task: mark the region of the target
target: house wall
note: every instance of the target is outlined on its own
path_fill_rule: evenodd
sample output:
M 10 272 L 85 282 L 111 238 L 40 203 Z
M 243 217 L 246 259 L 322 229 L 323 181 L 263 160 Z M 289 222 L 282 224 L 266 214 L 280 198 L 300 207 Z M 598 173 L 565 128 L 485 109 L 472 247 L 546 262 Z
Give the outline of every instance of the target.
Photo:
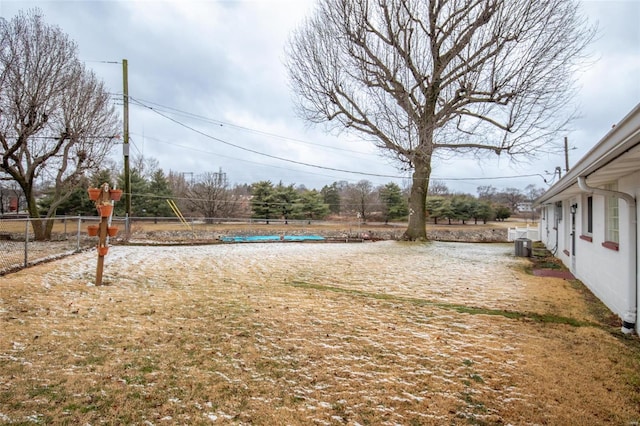
M 558 250 L 558 241 L 559 231 L 558 227 L 561 223 L 559 217 L 562 216 L 557 214 L 556 209 L 554 205 L 546 205 L 542 207 L 540 226 L 540 239 L 549 250 L 556 256 L 558 256 L 558 252 L 562 250 Z
M 634 228 L 637 234 L 637 227 L 633 225 L 638 208 L 632 211 L 624 200 L 619 199 L 619 245 L 617 250 L 603 246 L 606 237 L 605 220 L 605 197 L 593 194 L 593 219 L 591 241 L 586 237 L 587 231 L 587 194 L 579 194 L 562 199 L 562 219 L 557 221 L 557 211 L 554 205 L 546 205 L 545 217 L 540 223 L 542 241 L 548 249 L 553 250 L 557 246 L 555 254 L 572 272 L 580 280 L 615 313 L 621 317 L 640 300 L 640 295 L 634 294 L 630 287 L 630 282 L 637 282 L 636 260 L 631 257 L 635 254 L 638 258 L 638 250 L 630 247 L 633 240 L 631 233 Z M 618 181 L 618 191 L 629 193 L 637 199 L 640 194 L 640 171 Z M 573 202 L 578 205 L 575 217 L 575 253 L 571 250 L 571 221 L 570 206 Z M 557 222 L 557 232 L 554 228 Z
M 635 283 L 636 296 L 635 305 L 636 309 L 640 310 L 640 283 L 639 279 L 640 265 L 640 228 L 638 225 L 638 220 L 640 217 L 640 208 L 639 204 L 640 198 L 640 171 L 637 172 L 622 179 L 621 180 L 621 190 L 630 194 L 634 197 L 636 201 L 635 212 L 633 211 L 629 212 L 629 208 L 625 205 L 625 210 L 631 214 L 630 221 L 635 224 L 635 237 L 636 245 L 635 256 L 632 260 L 635 264 L 635 270 L 630 266 L 629 271 L 631 278 Z M 640 333 L 640 322 L 636 317 L 636 332 Z M 628 234 L 634 230 L 630 229 L 627 233 Z M 640 312 L 636 311 L 636 315 Z M 632 216 L 635 213 L 635 217 Z
M 593 230 L 591 243 L 578 237 L 575 254 L 576 262 L 574 274 L 580 280 L 601 300 L 615 313 L 622 317 L 629 308 L 628 291 L 630 277 L 629 216 L 629 209 L 623 200 L 618 200 L 620 215 L 619 225 L 620 233 L 619 249 L 617 251 L 602 245 L 605 241 L 605 200 L 603 196 L 593 195 Z M 578 236 L 583 235 L 583 227 L 581 209 L 586 207 L 584 200 L 579 205 L 580 224 L 577 230 Z

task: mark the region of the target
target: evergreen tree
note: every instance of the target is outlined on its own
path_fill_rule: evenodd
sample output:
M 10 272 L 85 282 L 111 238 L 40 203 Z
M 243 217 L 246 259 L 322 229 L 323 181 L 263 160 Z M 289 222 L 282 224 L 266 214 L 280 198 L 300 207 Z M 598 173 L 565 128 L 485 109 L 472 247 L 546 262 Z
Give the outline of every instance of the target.
M 269 181 L 260 181 L 252 185 L 252 195 L 251 200 L 252 218 L 262 218 L 266 220 L 267 224 L 269 223 L 269 219 L 278 214 L 275 196 L 275 190 L 272 183 Z
M 80 185 L 75 188 L 65 200 L 59 203 L 55 210 L 55 216 L 63 215 L 68 216 L 82 215 L 87 216 L 96 216 L 96 210 L 95 203 L 89 199 L 87 192 L 88 184 L 88 180 L 84 178 L 80 180 Z M 53 188 L 49 188 L 44 191 L 43 197 L 38 202 L 39 207 L 43 215 L 49 210 L 55 196 Z
M 82 177 L 79 179 L 78 184 L 65 201 L 59 202 L 55 212 L 56 215 L 72 215 L 95 216 L 97 213 L 95 206 L 95 202 L 90 200 L 87 193 L 88 187 L 99 187 L 106 182 L 113 188 L 113 183 L 111 173 L 108 169 L 102 169 L 95 172 L 90 178 Z M 40 208 L 43 214 L 50 209 L 52 202 L 55 197 L 53 188 L 44 189 L 44 195 L 38 202 Z
M 511 208 L 505 205 L 498 205 L 495 209 L 496 220 L 501 221 L 503 221 L 511 216 Z
M 115 188 L 113 177 L 111 171 L 108 169 L 101 169 L 92 175 L 90 179 L 90 186 L 96 188 L 101 187 L 102 184 L 107 183 L 109 184 L 111 188 Z
M 451 198 L 451 208 L 453 213 L 451 219 L 461 220 L 464 225 L 468 219 L 472 218 L 473 201 L 474 201 L 471 197 L 464 195 L 457 195 Z
M 427 197 L 426 204 L 426 211 L 429 217 L 433 219 L 435 224 L 437 225 L 438 219 L 443 217 L 443 206 L 445 202 L 445 198 L 440 196 L 431 196 Z
M 298 202 L 300 197 L 299 193 L 296 190 L 293 185 L 285 186 L 281 183 L 279 183 L 275 190 L 274 196 L 280 213 L 287 224 L 289 218 L 298 217 L 301 211 L 301 204 Z
M 402 192 L 401 188 L 395 183 L 391 182 L 383 186 L 379 191 L 379 196 L 382 202 L 385 221 L 386 223 L 390 220 L 402 218 L 408 216 L 408 206 L 407 201 Z
M 335 182 L 329 186 L 324 186 L 321 190 L 321 195 L 322 193 L 324 204 L 328 205 L 329 211 L 333 214 L 340 214 L 341 206 L 340 190 L 337 182 Z
M 308 190 L 302 193 L 300 197 L 301 211 L 302 215 L 308 220 L 321 219 L 325 218 L 329 214 L 330 210 L 329 205 L 325 203 L 323 195 L 314 189 L 315 190 Z
M 131 213 L 132 217 L 148 217 L 153 215 L 147 211 L 147 204 L 150 200 L 149 187 L 149 183 L 140 172 L 138 168 L 132 168 L 130 171 L 131 205 Z M 125 207 L 124 203 L 116 203 L 115 208 L 115 212 L 119 215 L 125 215 Z M 118 178 L 120 188 L 124 188 L 124 178 L 122 174 Z
M 477 225 L 478 220 L 482 220 L 485 225 L 489 219 L 491 219 L 494 212 L 490 202 L 485 200 L 484 201 L 478 200 L 474 200 L 474 204 L 472 210 L 472 217 Z
M 158 169 L 152 174 L 151 179 L 148 183 L 148 196 L 147 201 L 145 204 L 148 215 L 156 217 L 168 217 L 174 214 L 167 201 L 169 199 L 173 196 L 170 187 L 169 182 L 162 169 Z
M 439 212 L 439 216 L 447 219 L 448 220 L 448 224 L 451 224 L 452 219 L 455 219 L 456 216 L 452 204 L 451 198 L 444 198 L 444 199 L 438 210 Z

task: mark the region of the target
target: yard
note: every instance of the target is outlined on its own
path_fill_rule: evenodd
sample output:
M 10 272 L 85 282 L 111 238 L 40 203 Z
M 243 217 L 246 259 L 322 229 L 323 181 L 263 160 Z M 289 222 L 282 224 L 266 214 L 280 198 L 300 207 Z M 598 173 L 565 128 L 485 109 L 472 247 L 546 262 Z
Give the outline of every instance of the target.
M 96 255 L 93 250 L 0 277 L 0 423 L 45 424 L 173 424 L 338 425 L 547 424 L 551 425 L 602 424 L 628 425 L 640 423 L 640 344 L 637 337 L 623 337 L 600 304 L 578 282 L 534 276 L 526 272 L 532 262 L 514 257 L 512 244 L 410 243 L 386 241 L 359 244 L 299 243 L 235 244 L 172 247 L 112 246 L 105 261 L 104 286 L 94 287 Z

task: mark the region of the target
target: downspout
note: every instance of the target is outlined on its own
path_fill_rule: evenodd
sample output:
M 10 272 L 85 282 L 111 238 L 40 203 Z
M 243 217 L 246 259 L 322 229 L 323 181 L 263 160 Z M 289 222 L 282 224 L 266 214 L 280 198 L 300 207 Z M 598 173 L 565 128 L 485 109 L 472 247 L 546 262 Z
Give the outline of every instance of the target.
M 632 268 L 633 274 L 630 274 L 628 289 L 628 297 L 630 301 L 627 310 L 622 318 L 623 322 L 621 330 L 624 334 L 632 334 L 636 326 L 637 313 L 638 309 L 638 269 L 637 246 L 637 217 L 636 200 L 632 195 L 622 192 L 602 189 L 588 186 L 586 182 L 586 177 L 578 176 L 578 186 L 582 191 L 599 195 L 616 197 L 625 201 L 629 209 L 630 237 L 629 264 L 635 266 Z

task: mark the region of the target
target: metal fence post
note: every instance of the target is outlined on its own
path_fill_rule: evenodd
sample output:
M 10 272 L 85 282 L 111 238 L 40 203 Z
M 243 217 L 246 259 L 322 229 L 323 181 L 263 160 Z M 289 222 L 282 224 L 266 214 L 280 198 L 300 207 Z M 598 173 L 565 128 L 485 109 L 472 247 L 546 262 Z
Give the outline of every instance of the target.
M 28 239 L 29 237 L 28 232 L 30 220 L 29 217 L 25 222 L 25 232 L 24 259 L 24 267 L 26 268 L 28 264 Z
M 80 251 L 80 247 L 81 229 L 81 225 L 82 219 L 81 215 L 77 217 L 77 242 L 76 251 Z

